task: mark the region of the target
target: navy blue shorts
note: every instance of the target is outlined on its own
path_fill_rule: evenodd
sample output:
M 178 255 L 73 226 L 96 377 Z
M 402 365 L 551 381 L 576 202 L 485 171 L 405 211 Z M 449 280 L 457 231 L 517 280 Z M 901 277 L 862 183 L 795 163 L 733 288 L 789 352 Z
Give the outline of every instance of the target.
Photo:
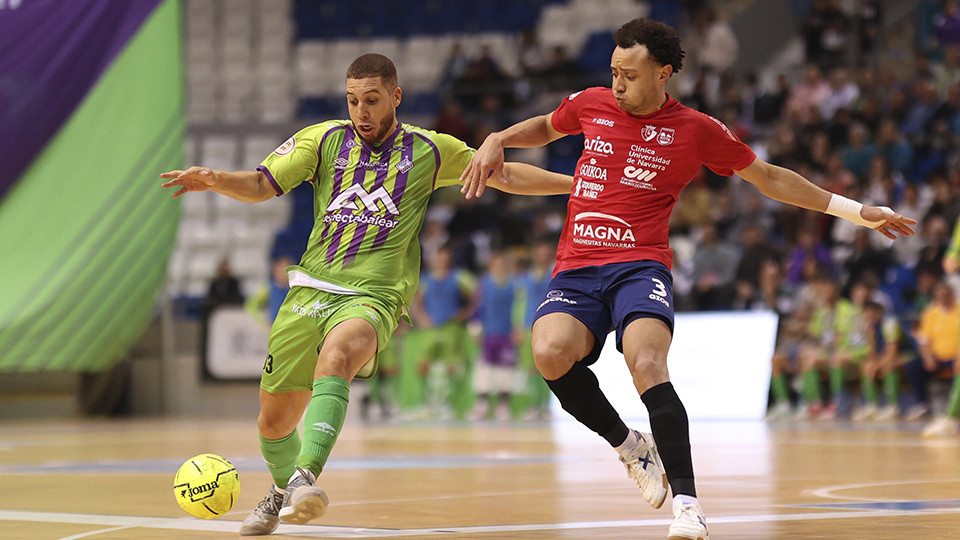
M 585 267 L 561 272 L 551 280 L 546 297 L 540 302 L 536 315 L 537 319 L 549 313 L 560 312 L 570 314 L 579 320 L 594 334 L 595 342 L 593 351 L 583 362 L 588 365 L 596 362 L 607 336 L 611 330 L 616 330 L 617 349 L 622 352 L 623 332 L 629 323 L 639 318 L 657 318 L 663 320 L 672 332 L 674 325 L 674 313 L 672 305 L 672 274 L 666 266 L 656 261 L 637 261 Z

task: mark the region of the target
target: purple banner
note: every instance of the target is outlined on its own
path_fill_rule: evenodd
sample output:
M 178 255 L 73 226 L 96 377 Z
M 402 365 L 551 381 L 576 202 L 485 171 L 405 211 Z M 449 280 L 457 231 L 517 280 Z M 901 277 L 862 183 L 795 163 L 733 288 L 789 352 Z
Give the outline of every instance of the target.
M 0 3 L 0 199 L 6 193 L 72 113 L 101 75 L 161 0 L 10 0 Z

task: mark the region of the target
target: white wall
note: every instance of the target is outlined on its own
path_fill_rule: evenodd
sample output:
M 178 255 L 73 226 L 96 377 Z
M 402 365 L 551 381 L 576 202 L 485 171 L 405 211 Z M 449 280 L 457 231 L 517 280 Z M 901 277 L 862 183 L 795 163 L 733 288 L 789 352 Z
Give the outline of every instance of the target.
M 771 312 L 710 312 L 677 314 L 674 337 L 668 357 L 670 378 L 691 420 L 747 420 L 762 419 L 765 414 L 778 317 Z M 606 396 L 624 419 L 647 419 L 647 412 L 635 388 L 622 356 L 615 348 L 615 337 L 612 332 L 608 337 L 599 359 L 592 367 Z M 555 418 L 570 418 L 555 399 L 552 405 Z

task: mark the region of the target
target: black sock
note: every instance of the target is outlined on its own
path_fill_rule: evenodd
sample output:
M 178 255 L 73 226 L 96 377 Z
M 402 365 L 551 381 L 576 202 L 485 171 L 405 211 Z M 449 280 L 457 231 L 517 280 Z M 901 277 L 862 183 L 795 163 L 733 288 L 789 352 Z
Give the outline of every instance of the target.
M 623 443 L 629 432 L 626 426 L 600 389 L 598 380 L 591 369 L 577 361 L 568 372 L 556 380 L 546 382 L 565 410 L 584 425 L 604 438 L 611 446 L 615 447 Z
M 696 497 L 696 492 L 689 436 L 689 426 L 687 414 L 683 405 L 670 381 L 655 386 L 640 395 L 649 412 L 651 428 L 673 495 L 681 494 Z

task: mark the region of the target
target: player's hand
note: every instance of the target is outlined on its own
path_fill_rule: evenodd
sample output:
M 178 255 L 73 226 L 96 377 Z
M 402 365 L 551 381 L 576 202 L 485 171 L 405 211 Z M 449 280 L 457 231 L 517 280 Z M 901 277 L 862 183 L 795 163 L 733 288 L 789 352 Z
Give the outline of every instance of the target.
M 942 265 L 944 272 L 948 274 L 952 274 L 960 271 L 960 261 L 955 257 L 948 256 L 944 256 L 942 260 Z
M 174 198 L 188 192 L 196 192 L 209 190 L 216 185 L 219 179 L 217 174 L 211 169 L 204 167 L 198 167 L 194 166 L 186 170 L 175 170 L 160 174 L 160 178 L 171 179 L 161 185 L 162 188 L 175 187 L 181 188 L 173 194 Z
M 883 221 L 875 229 L 885 236 L 891 239 L 896 239 L 898 234 L 903 237 L 912 236 L 916 232 L 909 226 L 918 224 L 916 220 L 901 215 L 886 207 L 880 207 L 863 205 L 860 214 L 863 219 L 869 221 Z
M 471 159 L 460 178 L 462 185 L 461 191 L 467 200 L 475 196 L 480 197 L 484 190 L 488 179 L 492 176 L 502 182 L 507 183 L 503 170 L 504 164 L 504 153 L 502 144 L 496 134 L 492 134 L 487 137 Z

